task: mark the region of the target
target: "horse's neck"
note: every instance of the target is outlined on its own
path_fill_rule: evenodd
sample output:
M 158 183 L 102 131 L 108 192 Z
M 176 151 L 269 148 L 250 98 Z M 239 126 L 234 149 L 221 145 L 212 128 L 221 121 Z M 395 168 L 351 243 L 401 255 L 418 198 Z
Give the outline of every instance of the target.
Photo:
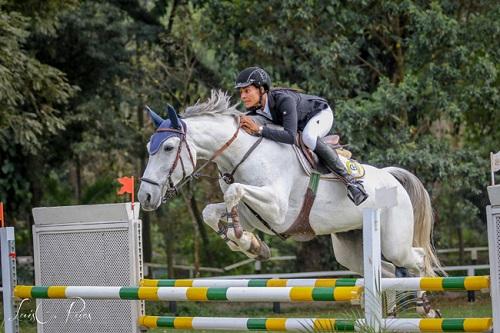
M 230 116 L 200 116 L 185 119 L 188 129 L 188 139 L 196 151 L 197 159 L 207 160 L 211 158 L 215 152 L 230 140 L 237 130 L 235 117 Z M 234 166 L 248 148 L 255 142 L 255 138 L 247 135 L 241 130 L 237 137 L 224 151 L 215 161 L 221 169 L 228 170 Z

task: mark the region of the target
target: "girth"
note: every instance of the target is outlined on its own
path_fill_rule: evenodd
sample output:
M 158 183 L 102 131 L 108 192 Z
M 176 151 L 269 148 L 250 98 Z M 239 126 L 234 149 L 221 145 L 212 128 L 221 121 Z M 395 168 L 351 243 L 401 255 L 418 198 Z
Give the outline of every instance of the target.
M 292 224 L 285 232 L 279 233 L 270 226 L 268 222 L 263 219 L 261 215 L 257 213 L 254 209 L 244 202 L 243 203 L 250 211 L 265 227 L 282 240 L 285 240 L 291 237 L 298 241 L 308 241 L 314 238 L 316 235 L 310 224 L 309 216 L 312 207 L 314 203 L 320 178 L 320 173 L 314 172 L 310 175 L 310 180 L 305 194 L 303 203 L 300 211 L 294 222 Z

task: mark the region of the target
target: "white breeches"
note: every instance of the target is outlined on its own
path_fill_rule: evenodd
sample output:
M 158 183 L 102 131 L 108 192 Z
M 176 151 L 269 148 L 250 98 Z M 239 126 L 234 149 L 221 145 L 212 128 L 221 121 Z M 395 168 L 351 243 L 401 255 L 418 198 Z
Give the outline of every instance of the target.
M 302 134 L 302 138 L 305 145 L 312 150 L 315 150 L 318 136 L 319 138 L 326 136 L 329 132 L 333 124 L 333 113 L 329 107 L 323 110 L 309 120 L 304 129 Z

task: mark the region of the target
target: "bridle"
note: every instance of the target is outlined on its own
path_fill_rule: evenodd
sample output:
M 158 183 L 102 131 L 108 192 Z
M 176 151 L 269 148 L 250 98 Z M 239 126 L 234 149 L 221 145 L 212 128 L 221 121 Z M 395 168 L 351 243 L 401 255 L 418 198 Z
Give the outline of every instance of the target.
M 172 175 L 178 164 L 180 162 L 182 168 L 183 176 L 183 181 L 186 177 L 186 174 L 184 161 L 181 154 L 183 146 L 185 145 L 188 152 L 189 156 L 193 169 L 195 168 L 195 163 L 188 143 L 186 139 L 187 133 L 187 127 L 184 129 L 181 125 L 181 129 L 169 128 L 157 128 L 156 133 L 164 132 L 168 132 L 177 134 L 180 138 L 180 142 L 177 150 L 175 158 L 169 171 L 167 178 L 169 187 L 166 192 L 164 197 L 162 200 L 164 201 L 176 195 L 178 191 L 174 184 L 172 180 Z M 141 180 L 147 183 L 158 186 L 161 188 L 163 187 L 160 183 L 148 178 L 142 177 Z
M 168 187 L 162 199 L 163 203 L 176 196 L 180 188 L 190 181 L 192 178 L 196 178 L 200 171 L 216 158 L 220 156 L 234 141 L 238 135 L 240 127 L 238 125 L 234 134 L 225 144 L 215 151 L 211 157 L 202 165 L 197 169 L 193 171 L 191 175 L 187 176 L 185 169 L 184 162 L 181 155 L 183 146 L 186 146 L 193 169 L 195 169 L 195 164 L 188 141 L 186 140 L 187 134 L 187 125 L 183 124 L 180 129 L 170 128 L 158 128 L 156 132 L 172 132 L 180 136 L 180 142 L 177 150 L 176 155 L 168 174 Z M 179 162 L 180 162 L 182 168 L 183 176 L 179 185 L 176 187 L 172 180 L 172 175 Z M 159 186 L 162 190 L 164 185 L 162 185 L 154 180 L 143 177 L 139 180 L 156 186 Z M 226 181 L 227 176 L 225 174 L 221 177 Z M 232 179 L 232 175 L 236 169 L 235 168 L 230 175 Z M 239 116 L 237 122 L 239 125 Z

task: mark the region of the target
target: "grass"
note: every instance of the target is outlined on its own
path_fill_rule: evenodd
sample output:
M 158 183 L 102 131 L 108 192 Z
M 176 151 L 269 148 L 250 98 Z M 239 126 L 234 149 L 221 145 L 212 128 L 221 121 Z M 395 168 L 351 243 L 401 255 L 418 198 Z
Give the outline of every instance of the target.
M 312 303 L 281 303 L 281 314 L 272 314 L 272 303 L 250 303 L 178 302 L 177 315 L 182 316 L 245 317 L 300 317 L 304 318 L 311 317 L 351 319 L 362 316 L 362 311 L 359 306 L 351 305 L 347 303 L 318 302 Z M 441 311 L 444 318 L 463 317 L 491 317 L 491 302 L 488 294 L 476 293 L 476 303 L 468 303 L 466 299 L 466 293 L 436 293 L 430 296 L 433 307 Z M 168 303 L 158 302 L 146 302 L 146 313 L 153 315 L 164 315 L 169 316 L 168 309 Z M 32 321 L 22 320 L 20 333 L 36 333 L 36 326 Z M 183 333 L 194 332 L 189 330 L 178 330 L 158 328 L 148 331 L 152 333 L 169 332 Z M 400 317 L 420 317 L 412 310 L 401 314 Z M 27 314 L 35 309 L 32 303 L 32 308 L 26 306 L 24 310 Z M 197 331 L 201 332 L 215 332 L 213 331 Z

